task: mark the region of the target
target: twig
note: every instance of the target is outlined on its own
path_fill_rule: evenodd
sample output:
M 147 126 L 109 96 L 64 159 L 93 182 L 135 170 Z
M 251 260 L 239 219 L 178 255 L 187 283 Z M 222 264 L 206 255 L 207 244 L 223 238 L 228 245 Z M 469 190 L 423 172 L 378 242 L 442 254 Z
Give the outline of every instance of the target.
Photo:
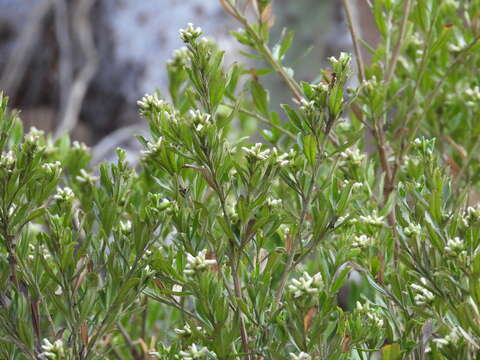
M 292 139 L 296 139 L 296 136 L 292 133 L 286 129 L 282 127 L 275 124 L 259 114 L 256 113 L 243 108 L 240 108 L 237 110 L 241 113 L 254 118 L 258 120 L 262 123 L 281 132 Z M 224 105 L 232 109 L 236 108 L 235 107 L 234 105 L 228 104 L 225 103 Z
M 76 125 L 81 108 L 86 92 L 96 70 L 98 63 L 98 59 L 93 37 L 91 26 L 89 22 L 89 12 L 97 0 L 83 0 L 78 3 L 74 16 L 73 26 L 77 37 L 86 59 L 85 64 L 76 78 L 67 98 L 65 114 L 55 132 L 54 137 L 58 138 L 66 132 L 71 131 Z
M 403 12 L 403 16 L 402 20 L 398 39 L 395 47 L 393 56 L 385 78 L 386 82 L 390 80 L 394 73 L 398 60 L 403 42 L 405 36 L 406 26 L 407 24 L 412 2 L 411 0 L 405 0 L 405 4 Z
M 359 37 L 357 32 L 354 26 L 351 9 L 350 7 L 349 0 L 342 0 L 343 6 L 344 7 L 347 20 L 348 27 L 351 35 L 352 41 L 354 47 L 356 62 L 357 62 L 359 82 L 362 83 L 366 79 L 365 72 L 365 68 L 362 54 L 360 49 L 359 42 Z
M 136 348 L 134 343 L 126 330 L 120 323 L 117 323 L 117 327 L 122 335 L 131 353 L 132 357 L 136 360 L 141 360 L 142 358 L 141 354 L 138 352 Z

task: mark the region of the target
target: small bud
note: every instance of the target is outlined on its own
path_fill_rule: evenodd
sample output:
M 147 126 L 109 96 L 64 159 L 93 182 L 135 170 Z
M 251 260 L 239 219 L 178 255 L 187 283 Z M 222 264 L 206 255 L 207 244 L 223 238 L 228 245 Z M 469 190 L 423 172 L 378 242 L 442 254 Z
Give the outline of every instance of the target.
M 187 23 L 187 28 L 183 29 L 180 29 L 179 32 L 181 40 L 185 42 L 186 43 L 192 43 L 202 35 L 202 30 L 200 27 L 194 28 L 194 27 L 192 23 Z

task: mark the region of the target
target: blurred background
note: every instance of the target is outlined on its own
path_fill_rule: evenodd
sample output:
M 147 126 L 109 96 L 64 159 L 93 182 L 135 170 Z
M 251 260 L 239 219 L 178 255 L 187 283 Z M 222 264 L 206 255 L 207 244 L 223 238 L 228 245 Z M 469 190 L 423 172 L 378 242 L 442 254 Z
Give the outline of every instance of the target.
M 95 158 L 105 158 L 109 151 L 142 131 L 144 124 L 137 111 L 136 102 L 145 93 L 159 89 L 167 97 L 165 63 L 182 44 L 178 37 L 178 29 L 191 22 L 203 29 L 205 35 L 215 39 L 221 48 L 227 51 L 227 62 L 236 61 L 246 62 L 251 61 L 239 53 L 241 47 L 228 31 L 238 29 L 238 23 L 224 12 L 218 0 L 0 0 L 0 89 L 10 97 L 10 104 L 21 111 L 21 116 L 27 128 L 33 126 L 52 133 L 57 137 L 68 130 L 73 138 L 93 147 Z M 285 63 L 294 69 L 298 79 L 311 81 L 317 77 L 328 55 L 338 55 L 340 51 L 351 51 L 351 43 L 340 0 L 273 0 L 275 23 L 273 28 L 275 41 L 285 26 L 297 32 L 295 40 Z M 351 0 L 356 20 L 366 41 L 374 42 L 374 34 L 366 0 Z M 269 76 L 265 80 L 275 92 L 270 95 L 276 103 L 289 101 L 290 96 L 276 76 Z

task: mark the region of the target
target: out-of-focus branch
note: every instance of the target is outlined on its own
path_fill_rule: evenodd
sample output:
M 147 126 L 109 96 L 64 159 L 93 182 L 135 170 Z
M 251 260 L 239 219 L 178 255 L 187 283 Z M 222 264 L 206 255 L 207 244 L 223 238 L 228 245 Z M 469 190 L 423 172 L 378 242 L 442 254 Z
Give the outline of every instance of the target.
M 0 88 L 4 90 L 10 97 L 14 98 L 23 79 L 27 68 L 31 59 L 39 38 L 42 28 L 44 19 L 48 14 L 53 4 L 53 0 L 45 0 L 40 2 L 32 12 L 23 29 L 16 44 L 11 53 L 0 79 Z
M 126 126 L 118 129 L 114 131 L 110 134 L 105 137 L 92 149 L 92 153 L 93 157 L 92 162 L 94 164 L 98 163 L 104 160 L 109 152 L 113 150 L 117 147 L 123 142 L 131 138 L 133 133 L 147 133 L 147 130 L 145 126 L 141 124 L 133 124 L 135 125 Z
M 89 85 L 96 71 L 98 63 L 98 57 L 94 42 L 89 16 L 90 11 L 97 0 L 82 0 L 77 2 L 76 8 L 73 17 L 73 29 L 85 57 L 85 64 L 75 79 L 67 98 L 65 113 L 55 132 L 55 138 L 57 138 L 73 129 L 78 121 L 78 118 L 85 95 Z
M 65 113 L 68 96 L 71 88 L 73 76 L 73 68 L 71 38 L 69 23 L 69 16 L 67 3 L 63 0 L 54 0 L 55 4 L 55 34 L 59 49 L 59 98 L 60 104 L 58 114 L 58 120 L 62 119 Z

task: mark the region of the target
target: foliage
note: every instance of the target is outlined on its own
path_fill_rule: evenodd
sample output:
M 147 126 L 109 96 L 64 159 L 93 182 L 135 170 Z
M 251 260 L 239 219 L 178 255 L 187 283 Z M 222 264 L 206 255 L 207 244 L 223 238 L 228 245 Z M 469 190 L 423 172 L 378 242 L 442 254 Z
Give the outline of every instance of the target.
M 480 166 L 478 157 L 480 96 L 477 69 L 480 64 L 480 1 L 393 0 L 373 1 L 372 10 L 382 38 L 368 67 L 356 53 L 359 86 L 350 90 L 353 72 L 351 55 L 343 53 L 329 62 L 317 81 L 297 83 L 292 69 L 282 63 L 294 36 L 286 31 L 272 48 L 269 33 L 273 18 L 270 0 L 249 1 L 256 19 L 249 21 L 237 1 L 221 0 L 224 9 L 244 26 L 232 34 L 247 47 L 246 56 L 263 59 L 269 67 L 251 70 L 238 64 L 223 66 L 223 52 L 191 24 L 179 33 L 185 45 L 167 65 L 170 82 L 170 103 L 159 94 L 147 95 L 139 102 L 140 113 L 149 121 L 150 138 L 138 137 L 144 148 L 138 169 L 128 165 L 124 151 L 119 149 L 117 162 L 89 169 L 89 149 L 64 137 L 55 142 L 33 127 L 25 136 L 17 114 L 8 110 L 6 97 L 0 97 L 0 358 L 5 359 L 316 359 L 475 359 L 480 345 L 480 209 L 473 206 L 478 188 Z M 294 101 L 274 110 L 260 78 L 268 72 L 277 72 L 292 93 Z M 252 119 L 258 123 L 258 134 L 251 134 L 243 124 Z M 352 26 L 354 42 L 361 41 Z M 256 144 L 251 135 L 264 137 Z

